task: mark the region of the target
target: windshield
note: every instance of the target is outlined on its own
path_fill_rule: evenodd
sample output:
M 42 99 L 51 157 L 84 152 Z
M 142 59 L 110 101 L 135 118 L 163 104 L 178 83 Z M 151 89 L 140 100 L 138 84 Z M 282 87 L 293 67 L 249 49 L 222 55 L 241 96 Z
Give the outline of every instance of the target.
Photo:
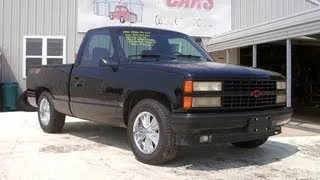
M 198 44 L 191 38 L 189 36 L 174 32 L 162 30 L 146 29 L 130 29 L 121 29 L 116 32 L 116 35 L 120 41 L 120 45 L 124 52 L 124 55 L 127 60 L 132 60 L 159 59 L 170 59 L 194 61 L 213 61 Z

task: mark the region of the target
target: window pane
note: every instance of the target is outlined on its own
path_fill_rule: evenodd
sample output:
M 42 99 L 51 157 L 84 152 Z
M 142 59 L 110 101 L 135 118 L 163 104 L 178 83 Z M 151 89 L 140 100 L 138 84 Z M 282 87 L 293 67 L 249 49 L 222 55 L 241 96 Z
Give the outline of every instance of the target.
M 29 56 L 42 56 L 42 39 L 40 38 L 27 38 L 26 41 L 26 55 Z
M 63 40 L 61 39 L 48 39 L 47 42 L 47 55 L 50 56 L 63 56 Z
M 200 52 L 189 42 L 187 40 L 180 38 L 172 38 L 174 39 L 169 39 L 169 43 L 171 46 L 174 52 L 180 53 L 184 55 L 190 55 L 197 56 L 201 56 Z
M 61 58 L 48 58 L 47 61 L 47 65 L 56 65 L 63 64 L 63 59 Z
M 31 66 L 38 65 L 42 65 L 42 59 L 40 58 L 26 58 L 26 76 L 27 74 L 27 73 L 29 70 Z
M 99 60 L 103 58 L 109 60 L 115 60 L 114 57 L 114 50 L 112 42 L 111 37 L 110 35 L 106 34 L 108 32 L 104 32 L 104 34 L 94 34 L 86 45 L 84 52 L 81 59 L 81 66 L 85 66 L 90 67 L 95 66 L 99 66 Z
M 130 28 L 125 30 L 121 29 L 116 31 L 116 35 L 119 39 L 121 48 L 120 51 L 123 49 L 123 53 L 120 55 L 125 57 L 125 59 L 132 60 L 137 60 L 141 59 L 148 60 L 148 56 L 170 56 L 182 61 L 188 60 L 195 61 L 193 60 L 205 61 L 210 58 L 191 38 L 185 35 L 179 33 L 162 31 L 162 32 L 151 30 L 147 30 L 138 28 L 134 28 L 134 30 L 130 30 Z
M 146 45 L 130 44 L 127 38 L 126 38 L 122 35 L 118 37 L 122 48 L 124 51 L 126 57 L 132 57 L 129 59 L 141 59 L 141 57 L 137 56 L 135 58 L 135 55 L 147 54 L 151 52 L 152 48 L 152 45 Z

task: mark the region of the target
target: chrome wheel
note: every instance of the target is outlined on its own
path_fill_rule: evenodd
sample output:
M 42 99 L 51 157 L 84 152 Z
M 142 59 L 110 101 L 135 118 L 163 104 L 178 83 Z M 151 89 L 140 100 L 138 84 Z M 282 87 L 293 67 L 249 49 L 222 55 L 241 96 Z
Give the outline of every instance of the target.
M 141 152 L 145 154 L 150 154 L 154 152 L 158 145 L 159 141 L 160 134 L 159 125 L 157 120 L 151 113 L 147 112 L 141 112 L 136 118 L 134 122 L 133 130 L 134 140 L 136 145 Z
M 45 98 L 43 99 L 42 99 L 40 103 L 39 110 L 40 119 L 42 123 L 44 126 L 48 126 L 50 119 L 50 105 L 47 99 Z

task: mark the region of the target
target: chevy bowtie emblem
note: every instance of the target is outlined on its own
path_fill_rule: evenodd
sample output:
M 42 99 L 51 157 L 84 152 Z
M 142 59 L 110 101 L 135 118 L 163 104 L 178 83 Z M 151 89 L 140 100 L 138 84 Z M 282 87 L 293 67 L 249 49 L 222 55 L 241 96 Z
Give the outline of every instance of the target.
M 251 92 L 250 95 L 251 96 L 257 98 L 259 98 L 262 94 L 262 92 L 258 90 L 255 90 Z

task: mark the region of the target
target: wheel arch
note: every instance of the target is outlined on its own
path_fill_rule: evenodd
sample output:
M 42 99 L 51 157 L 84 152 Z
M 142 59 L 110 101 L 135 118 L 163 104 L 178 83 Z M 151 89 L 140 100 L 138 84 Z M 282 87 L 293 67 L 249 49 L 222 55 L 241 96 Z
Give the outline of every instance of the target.
M 43 92 L 47 92 L 51 94 L 51 90 L 50 92 L 49 88 L 41 86 L 39 87 L 38 87 L 35 89 L 36 103 L 38 103 L 40 96 Z
M 134 91 L 128 94 L 125 99 L 123 106 L 123 113 L 124 123 L 127 127 L 128 123 L 129 116 L 133 108 L 141 101 L 147 99 L 152 99 L 157 101 L 166 106 L 169 110 L 171 113 L 173 110 L 172 102 L 170 99 L 166 94 L 159 92 L 146 90 L 143 90 L 139 91 Z

